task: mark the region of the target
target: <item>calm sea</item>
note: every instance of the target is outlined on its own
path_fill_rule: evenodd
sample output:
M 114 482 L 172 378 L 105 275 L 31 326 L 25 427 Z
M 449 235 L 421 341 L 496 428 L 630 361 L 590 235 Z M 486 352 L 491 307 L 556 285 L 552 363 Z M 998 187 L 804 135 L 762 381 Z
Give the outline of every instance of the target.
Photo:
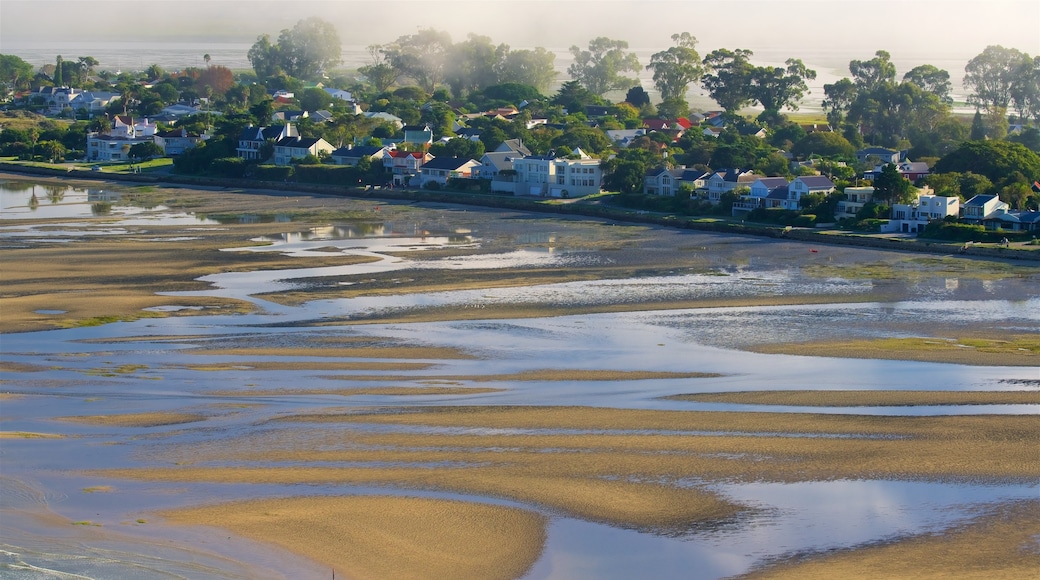
M 209 55 L 211 64 L 226 66 L 233 70 L 250 70 L 251 66 L 247 57 L 251 42 L 203 41 L 117 41 L 57 42 L 49 41 L 0 42 L 0 53 L 16 55 L 36 66 L 53 63 L 58 54 L 67 60 L 89 55 L 99 61 L 99 68 L 116 71 L 140 71 L 155 63 L 169 72 L 189 67 L 206 67 L 205 55 Z M 857 52 L 847 49 L 786 47 L 757 49 L 752 59 L 753 64 L 781 66 L 787 58 L 800 58 L 810 68 L 816 70 L 817 78 L 809 83 L 810 91 L 802 106 L 802 110 L 816 110 L 824 96 L 823 86 L 849 76 L 848 65 L 851 60 L 869 60 L 874 54 Z M 915 53 L 892 54 L 892 59 L 900 76 L 914 67 L 923 64 L 931 64 L 950 73 L 955 101 L 964 102 L 966 95 L 961 83 L 965 65 L 975 54 L 930 54 L 923 48 Z M 372 62 L 366 47 L 344 45 L 342 68 L 351 70 Z M 566 47 L 547 48 L 555 54 L 560 84 L 567 79 L 566 70 L 573 60 Z M 650 62 L 650 55 L 665 47 L 634 48 L 644 66 Z M 692 87 L 690 97 L 695 109 L 707 99 L 701 87 Z M 652 94 L 652 75 L 644 69 L 639 75 L 642 85 Z

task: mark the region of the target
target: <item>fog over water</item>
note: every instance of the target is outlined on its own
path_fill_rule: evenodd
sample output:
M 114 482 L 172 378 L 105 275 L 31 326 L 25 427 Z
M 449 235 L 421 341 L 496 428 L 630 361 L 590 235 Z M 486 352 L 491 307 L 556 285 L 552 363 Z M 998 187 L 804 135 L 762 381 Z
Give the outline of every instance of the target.
M 366 45 L 389 42 L 425 27 L 448 31 L 457 43 L 473 32 L 518 49 L 542 46 L 556 53 L 558 70 L 565 71 L 571 45 L 585 47 L 591 38 L 603 36 L 627 41 L 645 67 L 651 54 L 671 46 L 670 35 L 685 31 L 695 35 L 702 56 L 718 48 L 744 48 L 754 50 L 754 64 L 778 64 L 790 57 L 800 58 L 819 73 L 818 85 L 846 76 L 850 59 L 870 59 L 877 50 L 889 51 L 900 75 L 922 63 L 948 70 L 958 85 L 966 62 L 988 46 L 997 44 L 1032 54 L 1040 53 L 1040 3 L 1028 1 L 940 2 L 933 0 L 854 2 L 847 0 L 808 0 L 784 2 L 740 1 L 609 0 L 594 2 L 583 0 L 531 1 L 520 4 L 500 1 L 403 0 L 389 4 L 356 0 L 324 1 L 153 1 L 4 0 L 0 5 L 0 53 L 16 54 L 36 65 L 53 62 L 54 56 L 94 56 L 103 68 L 133 70 L 157 64 L 170 70 L 203 65 L 202 54 L 210 54 L 213 63 L 240 69 L 250 68 L 245 52 L 261 33 L 276 39 L 280 30 L 290 28 L 299 20 L 315 15 L 335 25 L 344 46 L 344 68 L 367 63 Z M 643 86 L 651 87 L 645 70 Z

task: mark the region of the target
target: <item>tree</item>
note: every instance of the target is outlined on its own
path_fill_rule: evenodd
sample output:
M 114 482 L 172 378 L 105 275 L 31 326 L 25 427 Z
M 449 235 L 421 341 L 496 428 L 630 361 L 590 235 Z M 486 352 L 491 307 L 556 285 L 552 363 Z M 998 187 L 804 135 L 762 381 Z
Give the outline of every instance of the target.
M 657 106 L 658 114 L 663 118 L 668 119 L 684 118 L 690 115 L 690 107 L 686 100 L 681 98 L 668 98 Z
M 644 90 L 642 86 L 633 86 L 626 94 L 625 102 L 629 103 L 638 109 L 651 103 L 650 95 Z
M 934 172 L 942 173 L 953 172 L 965 173 L 970 172 L 984 176 L 1000 187 L 1008 184 L 1008 177 L 1017 171 L 1030 181 L 1040 180 L 1040 156 L 1019 143 L 989 140 L 987 141 L 966 141 L 956 150 L 940 159 L 933 168 Z
M 56 60 L 55 69 L 53 79 L 54 85 L 58 87 L 64 86 L 63 73 L 63 60 L 61 55 L 57 55 Z
M 370 45 L 367 49 L 372 60 L 371 64 L 359 67 L 358 70 L 373 87 L 377 93 L 382 93 L 389 89 L 403 75 L 403 71 L 393 66 L 389 61 L 383 47 L 379 45 Z
M 479 90 L 498 83 L 498 72 L 501 62 L 510 49 L 505 43 L 495 46 L 489 37 L 470 33 L 466 41 L 452 45 L 447 56 L 446 81 L 456 96 L 461 96 L 466 93 Z
M 543 92 L 549 89 L 557 74 L 554 63 L 556 54 L 541 47 L 530 50 L 511 50 L 499 61 L 497 70 L 499 83 L 518 83 L 532 86 Z
M 572 79 L 578 82 L 594 95 L 601 96 L 612 90 L 622 90 L 637 84 L 638 80 L 622 76 L 627 72 L 637 73 L 640 69 L 640 64 L 635 53 L 628 52 L 628 41 L 610 39 L 606 37 L 598 37 L 589 41 L 588 50 L 583 50 L 576 46 L 571 46 L 570 51 L 574 57 L 574 62 L 566 69 Z
M 207 94 L 213 97 L 223 97 L 228 90 L 234 85 L 234 77 L 232 71 L 226 67 L 218 65 L 216 66 L 210 66 L 200 72 L 195 82 L 195 87 L 200 93 Z
M 203 57 L 204 63 L 208 66 L 211 61 L 211 55 L 207 53 L 203 55 Z
M 32 65 L 17 56 L 0 54 L 0 83 L 6 84 L 13 89 L 20 89 L 28 87 L 33 77 L 34 70 Z
M 856 149 L 852 144 L 839 133 L 831 132 L 813 132 L 796 142 L 791 152 L 802 158 L 807 158 L 814 156 L 848 159 L 854 157 Z
M 428 94 L 433 92 L 444 79 L 452 44 L 451 38 L 448 33 L 425 27 L 414 34 L 399 37 L 393 44 L 381 48 L 391 66 L 412 79 Z
M 924 90 L 937 96 L 940 101 L 948 105 L 952 105 L 953 100 L 950 94 L 952 87 L 949 73 L 930 64 L 926 64 L 915 67 L 905 74 L 903 78 L 903 83 L 912 83 Z
M 891 55 L 887 51 L 879 50 L 875 52 L 875 58 L 865 61 L 855 60 L 851 61 L 849 66 L 855 86 L 862 90 L 870 91 L 881 85 L 894 82 L 896 75 L 895 65 L 891 61 Z
M 128 154 L 130 158 L 138 160 L 145 160 L 157 157 L 160 157 L 164 155 L 163 149 L 153 142 L 146 142 L 138 143 L 130 147 Z
M 258 78 L 262 80 L 277 76 L 281 70 L 281 60 L 279 46 L 271 44 L 269 35 L 262 33 L 248 51 L 247 56 Z
M 281 30 L 278 41 L 278 52 L 281 68 L 290 76 L 300 79 L 319 79 L 322 74 L 341 62 L 341 42 L 334 26 L 318 17 L 311 17 L 300 21 L 290 30 Z
M 305 111 L 311 112 L 328 108 L 334 98 L 328 92 L 320 88 L 307 88 L 299 98 L 300 107 Z
M 899 173 L 897 168 L 894 164 L 890 163 L 884 166 L 880 174 L 875 176 L 873 181 L 874 193 L 874 199 L 891 205 L 893 203 L 902 203 L 909 196 L 913 186 Z
M 677 99 L 685 101 L 686 94 L 690 83 L 699 81 L 704 72 L 700 57 L 695 48 L 698 40 L 687 32 L 673 34 L 671 38 L 675 45 L 663 51 L 655 53 L 651 56 L 650 64 L 645 69 L 653 71 L 653 79 L 655 87 L 660 91 L 663 100 Z
M 455 137 L 445 142 L 440 142 L 433 144 L 430 148 L 430 153 L 436 157 L 443 157 L 441 156 L 475 159 L 479 159 L 485 154 L 485 147 L 482 141 L 477 140 L 475 141 L 459 137 Z
M 971 59 L 965 67 L 964 86 L 971 91 L 968 97 L 968 103 L 980 107 L 987 112 L 996 109 L 1007 109 L 1012 100 L 1012 88 L 1025 63 L 1031 59 L 1016 49 L 1008 49 L 998 45 L 991 45 L 978 55 Z
M 754 67 L 752 73 L 752 97 L 768 112 L 777 113 L 783 109 L 797 110 L 799 102 L 809 88 L 805 81 L 816 79 L 816 71 L 807 68 L 800 59 L 787 59 L 786 68 L 778 67 Z
M 748 60 L 753 54 L 751 50 L 739 49 L 733 51 L 726 49 L 717 49 L 705 57 L 703 63 L 708 72 L 702 77 L 702 83 L 709 96 L 728 112 L 734 113 L 754 102 L 755 98 L 752 93 L 753 76 L 754 68 Z
M 572 113 L 583 111 L 586 106 L 600 104 L 604 102 L 600 97 L 594 94 L 576 80 L 572 80 L 563 84 L 552 100 L 553 103 L 560 105 Z
M 1027 55 L 1020 66 L 1011 89 L 1012 99 L 1021 121 L 1031 117 L 1036 122 L 1040 122 L 1040 56 L 1029 59 Z

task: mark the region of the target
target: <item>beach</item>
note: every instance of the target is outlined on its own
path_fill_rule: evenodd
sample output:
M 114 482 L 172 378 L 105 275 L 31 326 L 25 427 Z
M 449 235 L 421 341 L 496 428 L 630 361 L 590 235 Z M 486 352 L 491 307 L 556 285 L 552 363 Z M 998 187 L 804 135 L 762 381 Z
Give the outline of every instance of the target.
M 0 307 L 0 413 L 4 458 L 4 570 L 14 574 L 22 564 L 104 578 L 135 568 L 146 578 L 172 572 L 215 577 L 500 578 L 630 577 L 636 569 L 663 578 L 697 566 L 703 577 L 824 577 L 875 568 L 893 576 L 1013 577 L 1040 564 L 1024 514 L 1035 510 L 1040 403 L 1039 267 L 960 256 L 929 256 L 846 246 L 811 246 L 797 241 L 700 232 L 577 217 L 426 202 L 339 198 L 280 191 L 84 182 L 4 176 L 4 201 L 33 192 L 53 214 L 43 219 L 16 207 L 0 224 L 4 269 Z M 799 489 L 834 495 L 851 513 L 827 518 Z M 109 214 L 91 213 L 90 200 L 100 189 L 116 197 Z M 102 563 L 101 548 L 118 555 Z

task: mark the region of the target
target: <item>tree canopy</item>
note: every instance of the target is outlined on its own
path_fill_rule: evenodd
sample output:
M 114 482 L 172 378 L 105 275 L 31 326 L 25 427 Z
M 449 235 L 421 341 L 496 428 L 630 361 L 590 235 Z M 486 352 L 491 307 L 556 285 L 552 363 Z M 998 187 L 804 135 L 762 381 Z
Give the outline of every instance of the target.
M 291 29 L 282 29 L 275 45 L 271 43 L 271 38 L 266 34 L 259 36 L 246 55 L 258 77 L 264 79 L 276 76 L 280 71 L 296 79 L 313 80 L 319 78 L 326 72 L 341 62 L 342 47 L 338 34 L 333 25 L 317 17 L 311 17 L 300 21 Z
M 986 141 L 966 141 L 954 151 L 940 159 L 934 166 L 934 171 L 938 173 L 972 173 L 984 176 L 998 186 L 1007 185 L 1009 178 L 1016 172 L 1020 172 L 1029 182 L 1040 180 L 1040 156 L 1019 143 L 988 140 Z
M 624 76 L 626 72 L 637 73 L 641 68 L 637 55 L 628 51 L 628 41 L 610 39 L 606 37 L 598 37 L 589 41 L 588 50 L 583 50 L 577 46 L 571 46 L 570 51 L 574 57 L 574 62 L 566 69 L 569 75 L 594 95 L 601 96 L 610 91 L 627 89 L 637 83 L 636 79 Z
M 645 69 L 653 71 L 653 81 L 655 86 L 661 94 L 662 100 L 677 99 L 685 101 L 686 92 L 690 83 L 699 81 L 704 71 L 700 58 L 696 50 L 697 39 L 687 32 L 673 34 L 671 38 L 675 45 L 666 50 L 652 54 L 650 63 Z

